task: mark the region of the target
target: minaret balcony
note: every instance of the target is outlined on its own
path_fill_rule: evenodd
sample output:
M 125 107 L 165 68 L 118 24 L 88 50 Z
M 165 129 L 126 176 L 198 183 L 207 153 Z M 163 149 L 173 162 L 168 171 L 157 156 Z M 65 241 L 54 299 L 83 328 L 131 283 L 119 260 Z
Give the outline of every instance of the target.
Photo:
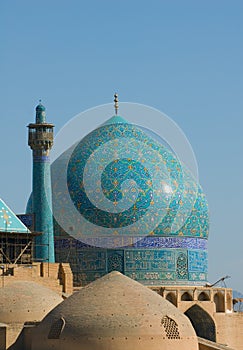
M 34 131 L 36 132 L 31 131 L 33 132 L 29 132 L 29 141 L 41 140 L 42 141 L 53 141 L 53 132 L 42 132 L 36 131 L 38 132 Z

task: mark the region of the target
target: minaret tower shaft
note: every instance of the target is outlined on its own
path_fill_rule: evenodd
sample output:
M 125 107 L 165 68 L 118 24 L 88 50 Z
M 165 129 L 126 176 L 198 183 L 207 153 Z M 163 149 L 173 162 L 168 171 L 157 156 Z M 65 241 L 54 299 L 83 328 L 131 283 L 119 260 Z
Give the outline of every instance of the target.
M 35 246 L 35 258 L 37 261 L 50 262 L 55 262 L 54 247 L 53 220 L 51 204 L 52 205 L 51 179 L 50 164 L 50 159 L 49 154 L 53 144 L 53 131 L 54 125 L 46 122 L 45 108 L 40 102 L 36 109 L 36 122 L 28 125 L 29 130 L 28 139 L 28 144 L 33 152 L 33 187 L 32 192 L 33 204 L 33 213 L 35 216 L 35 231 L 43 233 L 41 235 L 36 237 Z

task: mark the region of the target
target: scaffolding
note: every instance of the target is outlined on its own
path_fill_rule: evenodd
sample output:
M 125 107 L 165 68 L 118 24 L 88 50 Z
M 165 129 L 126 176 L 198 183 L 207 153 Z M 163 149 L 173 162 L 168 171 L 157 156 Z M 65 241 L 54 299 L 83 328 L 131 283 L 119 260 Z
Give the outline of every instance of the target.
M 33 233 L 28 232 L 24 233 L 16 232 L 6 231 L 4 232 L 0 232 L 0 264 L 32 264 L 34 257 L 34 240 L 35 236 L 39 235 L 39 233 Z

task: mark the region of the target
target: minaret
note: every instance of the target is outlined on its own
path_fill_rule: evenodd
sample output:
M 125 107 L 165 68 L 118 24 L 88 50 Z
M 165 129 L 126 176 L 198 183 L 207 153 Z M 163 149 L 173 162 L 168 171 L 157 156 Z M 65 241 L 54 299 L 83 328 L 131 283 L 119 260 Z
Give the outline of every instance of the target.
M 43 233 L 35 238 L 35 260 L 45 262 L 55 262 L 54 247 L 53 220 L 51 205 L 52 201 L 51 184 L 50 159 L 49 154 L 53 144 L 53 131 L 54 125 L 46 122 L 45 112 L 45 108 L 40 102 L 36 109 L 36 120 L 35 124 L 28 124 L 29 131 L 28 144 L 33 152 L 33 186 L 32 190 L 33 206 L 33 214 L 35 214 L 35 231 Z

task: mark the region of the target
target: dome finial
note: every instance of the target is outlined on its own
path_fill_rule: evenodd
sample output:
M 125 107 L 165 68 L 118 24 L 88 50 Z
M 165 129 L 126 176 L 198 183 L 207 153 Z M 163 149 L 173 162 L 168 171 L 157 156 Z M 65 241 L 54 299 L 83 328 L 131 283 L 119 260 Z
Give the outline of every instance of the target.
M 114 95 L 114 99 L 115 105 L 114 103 L 115 111 L 116 116 L 118 113 L 119 106 L 118 103 L 119 102 L 118 99 L 118 95 L 116 92 Z

